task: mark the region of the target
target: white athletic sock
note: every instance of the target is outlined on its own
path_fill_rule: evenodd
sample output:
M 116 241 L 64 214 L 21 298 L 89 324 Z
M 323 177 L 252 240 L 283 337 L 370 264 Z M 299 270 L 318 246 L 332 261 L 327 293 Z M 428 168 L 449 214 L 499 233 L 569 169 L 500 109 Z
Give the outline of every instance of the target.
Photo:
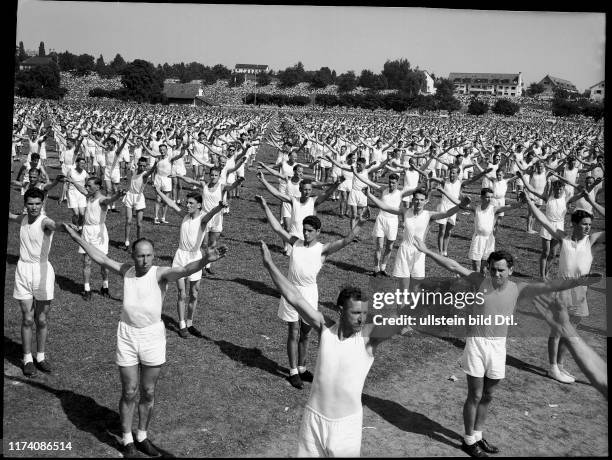
M 138 442 L 143 442 L 147 437 L 147 431 L 137 430 L 137 434 L 136 438 Z
M 24 364 L 27 364 L 29 362 L 33 362 L 33 358 L 31 353 L 26 353 L 28 354 L 24 354 L 24 356 L 23 360 Z
M 550 366 L 550 371 L 553 372 L 559 371 L 559 368 L 557 363 L 551 363 Z
M 482 431 L 478 431 L 474 430 L 473 433 L 474 438 L 476 441 L 477 442 L 481 440 L 482 440 L 483 436 L 482 435 Z
M 179 321 L 179 328 L 182 329 L 186 327 L 186 325 L 185 321 Z
M 305 372 L 306 372 L 306 366 L 298 366 L 298 372 L 301 374 Z
M 43 352 L 37 352 L 36 356 L 36 360 L 37 362 L 41 362 L 45 360 L 45 353 Z
M 84 283 L 84 290 L 86 291 L 90 291 L 91 287 L 90 289 L 90 284 L 88 283 Z
M 377 272 L 381 271 L 381 269 L 380 264 L 379 264 L 375 266 L 374 271 Z
M 129 246 L 130 244 L 130 243 L 127 239 L 125 242 L 125 246 Z
M 209 264 L 206 264 L 205 268 L 208 269 L 210 269 L 211 265 L 211 263 L 207 263 Z
M 467 445 L 472 445 L 476 443 L 477 442 L 474 435 L 466 435 L 468 434 L 464 435 L 464 440 Z
M 186 325 L 187 327 L 191 327 L 193 325 L 193 321 L 191 319 L 187 319 L 186 321 Z
M 130 432 L 126 433 L 123 433 L 123 444 L 124 446 L 134 442 L 133 439 L 132 433 Z
M 103 280 L 102 286 L 105 288 L 108 288 L 109 286 L 109 281 L 107 280 Z
M 381 271 L 385 271 L 386 269 L 386 263 L 384 264 L 380 264 L 380 269 Z
M 290 376 L 296 375 L 299 374 L 298 369 L 296 368 L 291 368 L 290 371 Z

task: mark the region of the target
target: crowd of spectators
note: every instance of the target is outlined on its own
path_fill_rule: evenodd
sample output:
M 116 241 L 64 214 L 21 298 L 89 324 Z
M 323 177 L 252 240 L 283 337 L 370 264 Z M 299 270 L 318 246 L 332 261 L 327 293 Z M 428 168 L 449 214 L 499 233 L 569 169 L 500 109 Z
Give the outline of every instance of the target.
M 70 101 L 75 101 L 89 99 L 89 91 L 95 88 L 101 88 L 107 90 L 113 90 L 122 88 L 120 76 L 108 79 L 101 78 L 96 72 L 92 72 L 88 75 L 79 77 L 75 76 L 70 72 L 60 72 L 61 82 L 61 86 L 67 89 L 68 91 L 64 97 L 65 100 Z

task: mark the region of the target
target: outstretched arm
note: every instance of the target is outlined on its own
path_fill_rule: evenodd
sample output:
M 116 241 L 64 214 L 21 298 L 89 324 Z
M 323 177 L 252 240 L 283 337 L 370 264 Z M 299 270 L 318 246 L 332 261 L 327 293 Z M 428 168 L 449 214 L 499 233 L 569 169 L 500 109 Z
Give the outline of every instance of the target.
M 181 267 L 164 267 L 163 269 L 159 269 L 157 275 L 159 280 L 163 280 L 167 282 L 173 282 L 190 275 L 203 269 L 207 264 L 225 257 L 228 247 L 221 244 L 221 246 L 209 247 L 205 248 L 203 257 L 200 259 Z
M 270 209 L 264 197 L 260 195 L 256 195 L 255 198 L 265 212 L 268 222 L 272 228 L 275 233 L 277 233 L 285 243 L 292 245 L 298 240 L 298 238 L 289 234 L 282 226 L 276 218 Z
M 430 215 L 430 219 L 435 220 L 443 219 L 449 217 L 457 212 L 462 209 L 466 209 L 470 204 L 471 200 L 468 196 L 464 196 L 461 200 L 459 204 L 443 212 L 432 212 Z
M 269 192 L 274 196 L 283 202 L 291 203 L 291 198 L 287 195 L 277 190 L 277 189 L 267 182 L 262 172 L 258 172 L 257 176 L 260 181 Z
M 352 242 L 359 233 L 364 224 L 368 221 L 365 219 L 360 217 L 356 222 L 349 233 L 344 238 L 338 239 L 330 243 L 325 244 L 322 251 L 322 258 L 324 259 L 343 248 Z
M 375 206 L 384 211 L 397 215 L 401 215 L 401 211 L 399 207 L 395 208 L 388 205 L 381 200 L 372 195 L 368 187 L 365 192 L 368 199 L 373 202 Z
M 180 212 L 182 211 L 178 204 L 167 196 L 160 190 L 159 186 L 155 185 L 154 188 L 157 194 L 161 199 L 163 201 L 170 207 L 175 210 L 175 211 Z
M 535 205 L 531 199 L 528 194 L 525 194 L 525 198 L 531 212 L 534 216 L 541 224 L 555 239 L 562 240 L 566 235 L 564 231 L 556 229 L 551 223 L 542 211 Z
M 594 273 L 593 274 L 585 275 L 580 277 L 567 279 L 555 279 L 555 280 L 530 283 L 519 283 L 518 287 L 519 291 L 519 296 L 523 298 L 528 298 L 557 291 L 561 291 L 574 288 L 578 286 L 587 286 L 601 281 L 602 277 L 600 274 Z
M 111 259 L 98 249 L 83 239 L 77 231 L 76 226 L 72 224 L 63 223 L 63 228 L 76 243 L 80 245 L 90 258 L 99 265 L 105 268 L 123 276 L 131 266 L 129 264 L 117 262 Z
M 318 195 L 315 201 L 314 205 L 315 207 L 321 204 L 332 196 L 332 195 L 336 190 L 340 184 L 341 182 L 337 180 L 335 182 L 326 189 L 324 193 Z
M 265 267 L 268 271 L 275 285 L 287 302 L 297 310 L 302 320 L 315 329 L 319 334 L 323 326 L 327 324 L 331 325 L 330 320 L 325 318 L 324 315 L 308 303 L 297 289 L 280 271 L 273 261 L 267 245 L 262 241 L 260 241 L 263 263 Z
M 475 272 L 473 272 L 464 267 L 454 260 L 437 253 L 431 250 L 425 245 L 424 241 L 414 236 L 414 244 L 417 249 L 425 254 L 431 258 L 439 265 L 449 270 L 462 276 L 468 276 Z

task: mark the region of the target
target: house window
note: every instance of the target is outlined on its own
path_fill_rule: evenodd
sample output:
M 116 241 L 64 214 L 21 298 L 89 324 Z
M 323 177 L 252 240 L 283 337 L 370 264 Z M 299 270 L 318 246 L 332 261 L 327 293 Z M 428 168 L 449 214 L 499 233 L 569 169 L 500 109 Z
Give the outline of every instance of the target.
M 516 87 L 514 86 L 510 88 L 513 90 L 516 90 Z
M 596 94 L 600 94 L 603 92 L 600 90 L 596 90 L 595 92 Z

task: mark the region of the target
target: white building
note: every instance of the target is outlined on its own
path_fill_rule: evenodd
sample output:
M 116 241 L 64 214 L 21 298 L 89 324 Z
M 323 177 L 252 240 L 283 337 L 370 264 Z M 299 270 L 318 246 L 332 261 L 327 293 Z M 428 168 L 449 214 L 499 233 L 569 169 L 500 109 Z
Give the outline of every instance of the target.
M 420 94 L 428 95 L 432 95 L 436 94 L 435 82 L 432 76 L 427 71 L 423 71 L 423 73 L 425 77 L 425 83 L 424 87 L 420 92 Z
M 236 73 L 251 74 L 257 74 L 261 72 L 266 72 L 266 74 L 269 70 L 268 65 L 264 65 L 242 64 L 236 64 L 234 70 Z
M 591 101 L 600 103 L 604 101 L 604 98 L 605 94 L 604 89 L 605 81 L 602 81 L 597 84 L 592 86 L 589 88 L 590 92 L 590 99 Z
M 467 95 L 479 95 L 502 96 L 520 97 L 523 91 L 524 83 L 522 79 L 522 72 L 516 74 L 496 73 L 450 73 L 449 78 L 454 84 L 456 93 Z

